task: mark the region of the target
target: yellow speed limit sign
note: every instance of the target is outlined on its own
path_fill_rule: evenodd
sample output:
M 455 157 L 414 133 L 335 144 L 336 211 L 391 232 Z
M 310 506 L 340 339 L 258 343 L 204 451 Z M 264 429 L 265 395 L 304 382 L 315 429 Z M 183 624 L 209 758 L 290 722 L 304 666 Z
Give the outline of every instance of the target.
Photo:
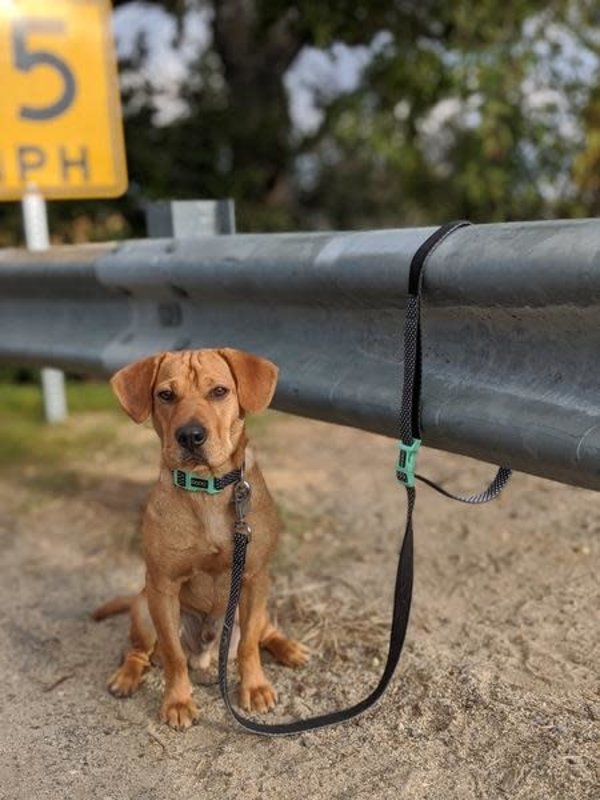
M 110 197 L 122 194 L 127 187 L 127 180 L 116 66 L 111 29 L 111 8 L 109 0 L 0 0 L 0 200 L 20 200 L 28 188 L 34 188 L 47 198 Z

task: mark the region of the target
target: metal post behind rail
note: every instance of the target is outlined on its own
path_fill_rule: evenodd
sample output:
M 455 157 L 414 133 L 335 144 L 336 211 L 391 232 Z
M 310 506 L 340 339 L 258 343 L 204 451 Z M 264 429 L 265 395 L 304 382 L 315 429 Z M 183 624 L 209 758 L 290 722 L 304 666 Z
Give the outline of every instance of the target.
M 35 191 L 27 191 L 22 200 L 22 211 L 26 246 L 30 252 L 39 252 L 49 249 L 50 244 L 46 202 L 42 195 Z M 67 418 L 67 408 L 64 372 L 51 368 L 42 368 L 41 377 L 45 418 L 48 423 L 54 423 L 62 421 Z
M 146 217 L 148 236 L 152 238 L 166 237 L 180 239 L 208 235 L 232 234 L 236 233 L 235 206 L 233 199 L 216 200 L 160 201 L 148 204 L 146 208 Z

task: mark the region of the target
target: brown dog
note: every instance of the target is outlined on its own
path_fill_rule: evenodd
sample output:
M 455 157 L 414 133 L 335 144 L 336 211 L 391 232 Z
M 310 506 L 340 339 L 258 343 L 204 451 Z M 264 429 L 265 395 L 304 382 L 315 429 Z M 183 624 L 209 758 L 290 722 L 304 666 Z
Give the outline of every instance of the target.
M 134 599 L 117 598 L 94 612 L 97 619 L 131 608 L 131 648 L 108 684 L 112 694 L 128 697 L 138 688 L 154 654 L 164 668 L 166 685 L 160 718 L 174 728 L 184 729 L 196 722 L 200 714 L 194 702 L 188 672 L 188 656 L 199 655 L 204 667 L 211 652 L 205 647 L 216 641 L 219 620 L 224 614 L 229 592 L 234 518 L 231 484 L 216 494 L 189 491 L 176 484 L 179 469 L 195 479 L 232 475 L 245 461 L 245 475 L 253 490 L 248 520 L 253 532 L 249 548 L 239 609 L 240 638 L 237 651 L 240 680 L 240 707 L 262 713 L 275 707 L 276 693 L 263 672 L 259 646 L 266 648 L 278 662 L 290 667 L 305 664 L 309 651 L 300 643 L 287 639 L 270 621 L 267 610 L 269 583 L 268 565 L 278 540 L 279 522 L 274 504 L 247 441 L 243 424 L 246 412 L 258 412 L 268 407 L 275 389 L 278 371 L 272 362 L 240 351 L 227 349 L 161 353 L 136 362 L 118 371 L 110 383 L 125 412 L 138 424 L 151 416 L 161 443 L 160 474 L 145 511 L 143 521 L 143 549 L 147 572 L 145 589 Z

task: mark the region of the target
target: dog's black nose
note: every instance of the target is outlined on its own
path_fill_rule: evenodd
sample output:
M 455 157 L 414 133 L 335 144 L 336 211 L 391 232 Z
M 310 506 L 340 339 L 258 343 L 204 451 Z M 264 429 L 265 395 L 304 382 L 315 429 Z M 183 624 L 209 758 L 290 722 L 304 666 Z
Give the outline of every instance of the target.
M 207 431 L 201 424 L 195 422 L 179 427 L 176 431 L 175 436 L 176 440 L 181 447 L 190 451 L 193 451 L 201 446 L 207 440 Z

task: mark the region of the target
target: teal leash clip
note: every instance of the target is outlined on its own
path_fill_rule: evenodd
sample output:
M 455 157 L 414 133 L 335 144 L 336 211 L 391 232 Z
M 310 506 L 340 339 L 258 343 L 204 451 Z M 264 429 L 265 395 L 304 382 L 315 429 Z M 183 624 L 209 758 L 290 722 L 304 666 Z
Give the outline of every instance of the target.
M 415 487 L 416 464 L 418 451 L 422 443 L 422 439 L 414 438 L 412 444 L 408 445 L 403 442 L 399 442 L 399 453 L 398 462 L 396 468 L 396 476 L 399 482 L 407 487 Z

